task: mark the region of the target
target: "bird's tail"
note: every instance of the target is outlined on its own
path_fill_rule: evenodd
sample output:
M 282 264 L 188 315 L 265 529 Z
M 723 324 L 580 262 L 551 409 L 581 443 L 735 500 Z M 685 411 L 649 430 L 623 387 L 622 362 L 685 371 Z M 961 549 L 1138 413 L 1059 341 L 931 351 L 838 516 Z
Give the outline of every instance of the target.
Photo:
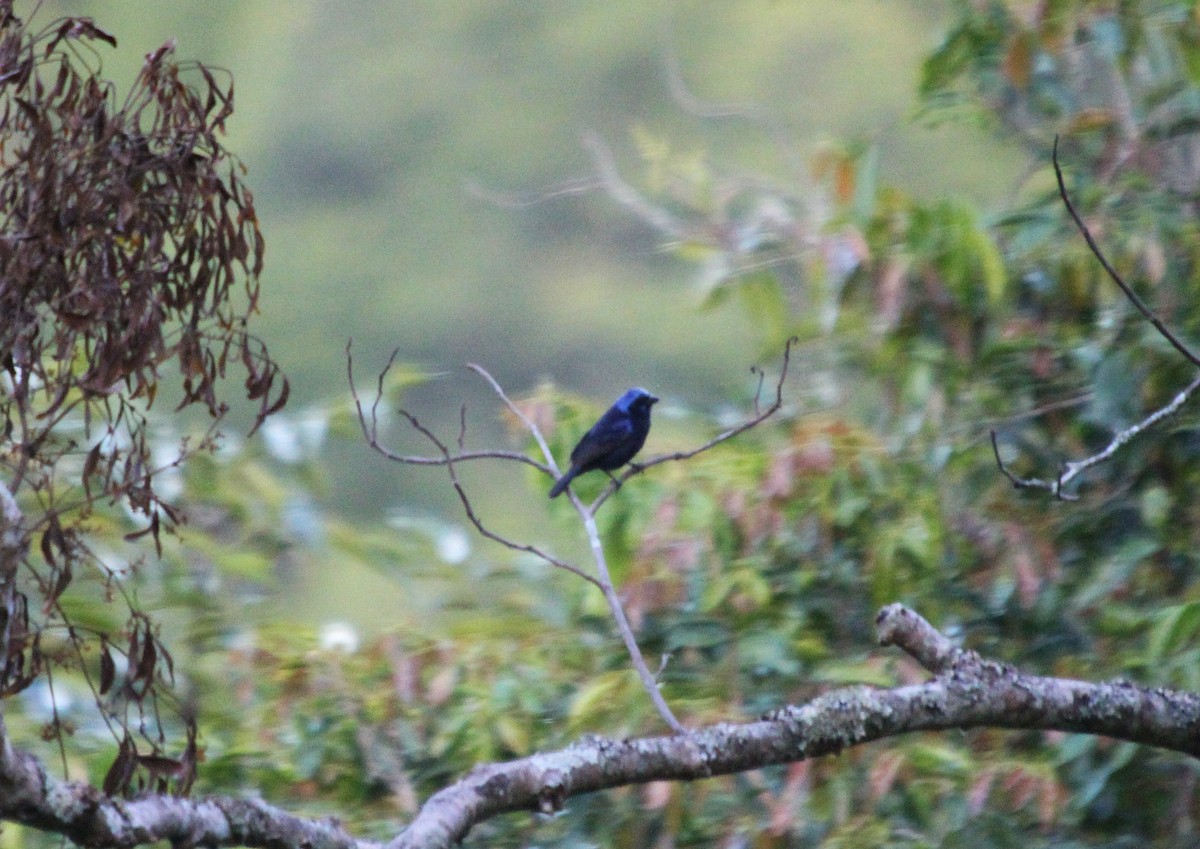
M 572 467 L 560 478 L 558 479 L 549 492 L 549 498 L 554 499 L 561 494 L 579 473 L 579 471 L 576 467 Z

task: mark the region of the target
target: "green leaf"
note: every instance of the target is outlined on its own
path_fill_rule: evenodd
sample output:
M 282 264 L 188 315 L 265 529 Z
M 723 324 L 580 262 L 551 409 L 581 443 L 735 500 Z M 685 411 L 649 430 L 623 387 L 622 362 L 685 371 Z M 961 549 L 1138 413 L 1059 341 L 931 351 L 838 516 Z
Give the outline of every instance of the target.
M 729 642 L 730 636 L 728 627 L 717 619 L 705 617 L 691 617 L 671 626 L 666 636 L 666 650 L 671 652 L 686 648 L 697 649 L 707 649 L 723 645 Z
M 1147 654 L 1150 662 L 1160 662 L 1175 654 L 1185 645 L 1195 640 L 1200 628 L 1200 602 L 1190 602 L 1185 604 L 1173 605 L 1160 610 L 1148 639 Z
M 766 347 L 775 348 L 783 344 L 790 334 L 790 313 L 782 285 L 774 274 L 765 270 L 752 273 L 738 279 L 735 285 L 739 303 L 756 329 L 757 336 Z
M 874 212 L 879 188 L 878 182 L 879 174 L 880 151 L 878 143 L 867 146 L 858 161 L 855 178 L 854 194 L 852 205 L 854 215 L 860 221 L 868 221 Z
M 880 687 L 891 687 L 896 685 L 895 677 L 880 668 L 878 664 L 865 661 L 843 661 L 835 660 L 820 664 L 811 676 L 811 680 L 835 684 L 865 684 Z
M 971 774 L 974 769 L 974 763 L 969 753 L 963 749 L 944 744 L 932 742 L 928 743 L 919 743 L 905 749 L 914 768 L 920 772 L 953 777 L 965 777 Z
M 648 697 L 642 690 L 636 674 L 631 668 L 602 673 L 578 690 L 568 711 L 567 717 L 571 728 L 577 731 L 611 726 L 611 720 L 618 716 L 629 717 L 631 705 L 648 702 Z

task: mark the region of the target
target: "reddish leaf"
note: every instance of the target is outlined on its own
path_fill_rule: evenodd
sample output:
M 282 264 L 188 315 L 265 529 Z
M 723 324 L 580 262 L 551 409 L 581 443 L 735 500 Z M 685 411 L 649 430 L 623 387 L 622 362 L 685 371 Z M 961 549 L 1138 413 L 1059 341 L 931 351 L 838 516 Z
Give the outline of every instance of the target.
M 124 792 L 128 789 L 133 776 L 137 760 L 136 746 L 128 733 L 120 744 L 116 758 L 106 774 L 103 783 L 103 791 L 106 795 L 111 796 Z
M 157 652 L 154 638 L 147 633 L 144 641 L 142 654 L 138 663 L 137 674 L 137 678 L 149 684 L 153 680 L 157 659 Z
M 43 609 L 48 612 L 54 605 L 73 579 L 73 573 L 70 560 L 66 560 L 58 571 L 56 579 L 43 605 Z
M 99 691 L 100 695 L 105 695 L 110 691 L 115 679 L 116 668 L 108 644 L 104 642 L 100 658 L 100 680 Z

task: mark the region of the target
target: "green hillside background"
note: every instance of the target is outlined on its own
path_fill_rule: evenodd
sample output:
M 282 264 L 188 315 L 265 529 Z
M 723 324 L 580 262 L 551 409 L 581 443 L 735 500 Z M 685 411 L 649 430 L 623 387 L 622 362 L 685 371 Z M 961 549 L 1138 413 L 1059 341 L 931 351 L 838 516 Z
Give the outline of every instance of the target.
M 681 261 L 650 231 L 599 190 L 525 204 L 498 204 L 496 197 L 529 198 L 594 173 L 581 136 L 593 132 L 610 144 L 622 172 L 635 183 L 645 171 L 635 139 L 645 136 L 729 170 L 756 172 L 803 189 L 812 158 L 825 145 L 853 140 L 878 145 L 880 178 L 920 196 L 955 195 L 985 203 L 1010 189 L 1022 163 L 966 123 L 932 128 L 913 116 L 918 62 L 938 41 L 945 19 L 945 3 L 867 0 L 647 2 L 318 2 L 243 0 L 236 2 L 58 2 L 42 3 L 36 17 L 47 23 L 59 14 L 90 15 L 119 39 L 119 48 L 101 55 L 106 75 L 120 84 L 132 80 L 146 53 L 174 37 L 178 55 L 229 69 L 237 84 L 228 142 L 248 168 L 268 246 L 259 331 L 292 380 L 291 419 L 346 393 L 344 346 L 351 335 L 364 381 L 399 347 L 401 359 L 441 376 L 411 394 L 411 403 L 435 422 L 452 423 L 467 402 L 478 445 L 506 440 L 493 400 L 462 364 L 478 361 L 518 395 L 545 380 L 602 404 L 631 384 L 645 385 L 666 399 L 661 409 L 712 411 L 748 400 L 750 365 L 764 359 L 739 310 L 701 310 L 695 266 Z M 326 442 L 329 504 L 364 523 L 398 515 L 460 518 L 444 478 L 388 465 L 354 439 Z M 345 617 L 376 628 L 407 598 L 393 575 L 311 570 L 288 581 L 287 610 L 316 622 Z M 499 528 L 529 528 L 545 521 L 544 510 L 518 476 L 481 480 L 478 501 Z M 698 118 L 671 97 L 667 69 L 672 61 L 693 95 L 711 103 L 750 105 L 768 121 Z

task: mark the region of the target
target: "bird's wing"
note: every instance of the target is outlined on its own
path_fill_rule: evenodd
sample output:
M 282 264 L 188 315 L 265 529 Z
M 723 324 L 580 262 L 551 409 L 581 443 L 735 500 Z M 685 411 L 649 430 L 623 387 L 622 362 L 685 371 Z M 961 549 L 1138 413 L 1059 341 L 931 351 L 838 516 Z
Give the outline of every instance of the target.
M 616 449 L 629 439 L 633 429 L 632 423 L 624 413 L 609 409 L 584 436 L 572 452 L 570 460 L 573 467 L 586 468 Z

